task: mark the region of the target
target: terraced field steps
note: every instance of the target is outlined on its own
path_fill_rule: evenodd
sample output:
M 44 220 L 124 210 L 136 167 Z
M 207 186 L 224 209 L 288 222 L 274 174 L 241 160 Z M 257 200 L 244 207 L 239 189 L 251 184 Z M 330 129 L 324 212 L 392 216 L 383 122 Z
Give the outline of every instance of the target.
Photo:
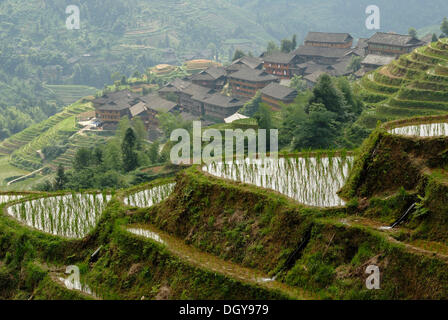
M 186 244 L 183 241 L 157 229 L 150 225 L 147 224 L 143 225 L 132 225 L 127 228 L 128 231 L 161 244 L 169 251 L 180 258 L 200 268 L 219 273 L 244 282 L 250 283 L 273 290 L 277 290 L 282 292 L 294 299 L 307 299 L 311 297 L 309 293 L 302 292 L 301 290 L 292 288 L 280 282 L 272 280 L 268 275 L 264 274 L 257 270 L 253 269 L 245 268 L 239 265 L 218 258 L 210 254 L 205 253 Z M 157 240 L 152 239 L 157 237 Z

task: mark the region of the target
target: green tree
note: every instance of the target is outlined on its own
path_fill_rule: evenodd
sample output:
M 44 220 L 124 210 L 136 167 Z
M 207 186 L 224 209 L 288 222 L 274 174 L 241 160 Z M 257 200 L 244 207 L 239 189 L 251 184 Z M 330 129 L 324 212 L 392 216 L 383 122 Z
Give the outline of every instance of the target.
M 411 27 L 410 29 L 409 27 L 408 33 L 411 37 L 416 38 L 417 38 L 417 30 L 415 28 Z
M 233 59 L 232 57 L 232 61 L 235 61 L 245 56 L 245 53 L 241 50 L 237 49 L 234 54 Z
M 84 148 L 81 148 L 76 152 L 73 165 L 75 170 L 81 170 L 86 168 L 90 166 L 91 165 L 92 155 L 91 151 L 89 149 L 82 147 Z
M 434 33 L 433 33 L 431 42 L 432 41 L 433 42 L 437 42 L 438 40 L 438 36 Z
M 281 42 L 281 51 L 285 53 L 290 53 L 290 52 L 295 50 L 297 46 L 297 37 L 298 36 L 294 35 L 291 40 L 287 39 L 283 39 Z
M 292 40 L 292 50 L 295 50 L 297 47 L 297 36 L 298 35 L 294 34 Z
M 276 43 L 273 41 L 269 41 L 267 47 L 267 52 L 265 52 L 269 55 L 276 52 L 279 52 L 280 50 Z
M 291 52 L 292 48 L 292 42 L 288 39 L 283 39 L 281 42 L 281 52 L 286 53 L 287 53 Z
M 294 137 L 293 146 L 295 150 L 300 150 L 305 148 L 320 149 L 325 149 L 335 147 L 335 140 L 339 132 L 338 128 L 340 125 L 337 119 L 337 114 L 328 110 L 322 103 L 313 103 L 308 108 L 307 116 L 296 127 L 294 131 Z
M 123 168 L 125 172 L 129 172 L 136 169 L 138 165 L 137 157 L 137 153 L 135 152 L 137 140 L 133 129 L 132 128 L 128 128 L 122 143 Z
M 115 133 L 115 135 L 119 140 L 123 140 L 124 137 L 127 130 L 127 129 L 131 127 L 131 123 L 128 116 L 123 116 L 120 120 L 118 124 L 117 129 Z
M 152 143 L 148 150 L 148 155 L 151 163 L 154 164 L 158 163 L 159 153 L 159 144 L 156 140 L 156 142 Z
M 135 117 L 132 121 L 132 126 L 135 132 L 137 139 L 137 149 L 142 151 L 144 144 L 148 137 L 148 133 L 142 120 L 140 117 Z
M 447 37 L 448 37 L 448 18 L 445 17 L 443 20 L 440 28 L 443 34 Z
M 96 166 L 97 165 L 101 165 L 103 162 L 103 155 L 104 157 L 103 149 L 99 147 L 96 147 L 93 153 L 93 160 Z
M 268 130 L 272 128 L 272 113 L 271 109 L 267 104 L 263 103 L 261 103 L 257 112 L 254 116 L 254 117 L 257 121 L 258 126 L 260 129 L 264 129 Z
M 361 100 L 354 94 L 352 89 L 351 84 L 347 79 L 343 77 L 335 78 L 335 82 L 337 87 L 341 92 L 344 98 L 345 102 L 345 104 L 348 108 L 349 109 L 345 112 L 356 114 L 354 115 L 360 115 L 364 107 L 364 106 Z
M 117 171 L 121 169 L 123 165 L 122 162 L 122 156 L 120 146 L 120 142 L 118 139 L 114 138 L 108 142 L 104 150 L 103 161 L 103 166 L 105 169 L 112 170 L 117 170 Z
M 349 64 L 347 68 L 350 71 L 356 72 L 357 71 L 360 69 L 361 69 L 361 64 L 362 58 L 358 56 L 353 56 L 351 59 Z
M 54 189 L 56 190 L 60 190 L 64 189 L 64 187 L 68 180 L 65 174 L 65 171 L 63 166 L 61 165 L 59 165 L 57 171 L 56 177 L 54 185 Z
M 261 92 L 259 91 L 258 90 L 254 97 L 251 98 L 243 107 L 239 112 L 244 115 L 251 117 L 256 113 L 258 112 L 260 104 L 261 104 L 262 100 Z
M 298 92 L 305 91 L 307 88 L 306 82 L 307 81 L 303 80 L 303 77 L 298 75 L 294 75 L 290 83 L 290 88 L 297 90 Z
M 192 121 L 185 120 L 178 114 L 166 113 L 164 113 L 157 116 L 157 117 L 159 121 L 159 125 L 162 130 L 164 133 L 166 138 L 170 137 L 172 131 L 176 129 L 183 129 L 190 130 L 192 127 Z
M 339 89 L 335 86 L 331 77 L 327 74 L 322 74 L 319 79 L 312 91 L 313 92 L 313 96 L 310 101 L 310 104 L 320 104 L 324 105 L 327 110 L 336 114 L 341 118 L 345 117 L 344 116 L 344 107 L 345 103 L 343 95 Z

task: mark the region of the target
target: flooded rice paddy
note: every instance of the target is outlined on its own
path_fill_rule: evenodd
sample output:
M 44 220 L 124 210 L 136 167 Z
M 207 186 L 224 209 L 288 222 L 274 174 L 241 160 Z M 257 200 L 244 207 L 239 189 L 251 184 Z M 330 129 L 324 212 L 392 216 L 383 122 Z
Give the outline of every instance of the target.
M 346 157 L 308 157 L 269 159 L 252 159 L 248 158 L 244 160 L 209 164 L 202 167 L 203 171 L 218 177 L 255 185 L 261 187 L 273 190 L 285 195 L 305 205 L 321 207 L 335 207 L 345 205 L 345 202 L 336 194 L 346 182 L 354 160 L 350 155 Z

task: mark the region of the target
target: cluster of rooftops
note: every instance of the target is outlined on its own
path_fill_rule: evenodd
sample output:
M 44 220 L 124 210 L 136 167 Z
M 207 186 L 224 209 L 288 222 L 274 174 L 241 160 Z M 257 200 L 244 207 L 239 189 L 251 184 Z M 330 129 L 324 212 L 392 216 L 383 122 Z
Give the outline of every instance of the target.
M 143 96 L 127 91 L 109 93 L 93 101 L 98 114 L 109 111 L 119 111 L 121 116 L 127 113 L 131 118 L 146 113 L 170 112 L 174 110 L 198 116 L 208 115 L 223 119 L 228 118 L 236 112 L 260 90 L 263 101 L 275 109 L 282 103 L 291 103 L 297 95 L 296 91 L 287 85 L 289 80 L 296 75 L 302 76 L 308 86 L 312 87 L 324 72 L 334 76 L 345 76 L 351 74 L 361 76 L 369 70 L 389 63 L 397 57 L 427 43 L 430 39 L 419 40 L 408 35 L 378 32 L 369 39 L 359 39 L 353 47 L 353 37 L 347 33 L 334 33 L 310 32 L 302 45 L 290 53 L 278 52 L 263 54 L 259 57 L 245 56 L 233 62 L 227 67 L 213 66 L 183 79 L 176 79 L 160 89 L 158 93 Z M 353 56 L 362 57 L 362 69 L 355 72 L 348 68 Z M 224 95 L 223 90 L 228 83 L 228 89 Z M 116 121 L 110 118 L 102 120 Z

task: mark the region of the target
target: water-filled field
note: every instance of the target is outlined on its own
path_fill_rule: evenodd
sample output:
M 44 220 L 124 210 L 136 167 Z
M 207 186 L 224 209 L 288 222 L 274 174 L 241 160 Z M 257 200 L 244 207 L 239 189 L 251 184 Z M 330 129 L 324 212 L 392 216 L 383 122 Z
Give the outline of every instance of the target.
M 448 123 L 431 123 L 429 124 L 423 124 L 400 127 L 389 130 L 389 133 L 400 135 L 409 136 L 427 137 L 446 136 L 448 135 Z
M 148 238 L 153 240 L 162 244 L 166 244 L 165 243 L 160 236 L 156 233 L 146 229 L 136 228 L 128 228 L 127 231 L 134 234 Z
M 346 203 L 338 197 L 337 193 L 346 181 L 353 163 L 353 157 L 301 157 L 299 158 L 259 159 L 252 159 L 248 158 L 242 161 L 235 161 L 223 163 L 214 163 L 203 166 L 202 170 L 215 176 L 251 184 L 279 192 L 299 202 L 309 206 L 328 207 L 342 206 Z
M 58 281 L 60 281 L 64 284 L 67 289 L 72 290 L 76 290 L 88 295 L 89 295 L 95 298 L 99 298 L 98 297 L 92 290 L 89 286 L 81 283 L 79 279 L 77 280 L 66 279 L 61 277 L 59 277 Z
M 142 208 L 149 207 L 162 201 L 168 197 L 173 191 L 176 183 L 169 183 L 162 185 L 156 186 L 146 190 L 132 194 L 128 196 L 124 199 L 126 205 L 128 205 Z
M 71 194 L 55 197 L 41 198 L 20 203 L 12 206 L 7 209 L 9 215 L 15 218 L 29 226 L 42 231 L 55 235 L 73 238 L 82 238 L 92 230 L 96 225 L 105 207 L 111 196 L 99 194 Z
M 22 198 L 24 196 L 20 195 L 0 195 L 0 205 L 4 203 L 11 202 L 9 201 L 14 201 Z

